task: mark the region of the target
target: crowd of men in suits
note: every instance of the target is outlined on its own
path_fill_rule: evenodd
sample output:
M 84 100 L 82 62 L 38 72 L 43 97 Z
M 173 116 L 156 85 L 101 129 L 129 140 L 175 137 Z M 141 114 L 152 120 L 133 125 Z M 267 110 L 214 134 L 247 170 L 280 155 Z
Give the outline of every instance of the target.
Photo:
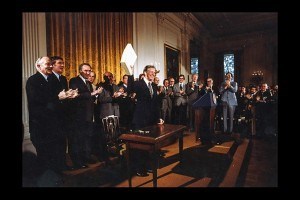
M 124 75 L 122 80 L 117 86 L 112 72 L 104 72 L 103 77 L 104 81 L 94 85 L 95 75 L 89 63 L 83 63 L 78 66 L 79 75 L 70 79 L 68 84 L 66 77 L 62 75 L 64 68 L 64 59 L 58 56 L 49 57 L 45 56 L 38 59 L 35 64 L 37 73 L 28 78 L 26 85 L 26 91 L 28 100 L 29 120 L 29 130 L 32 143 L 36 149 L 38 161 L 43 169 L 50 169 L 60 174 L 64 170 L 87 168 L 89 163 L 95 162 L 92 155 L 96 155 L 98 159 L 109 162 L 109 156 L 106 150 L 106 141 L 103 129 L 102 119 L 112 115 L 120 117 L 120 125 L 125 131 L 134 130 L 158 123 L 182 124 L 188 126 L 192 132 L 195 128 L 195 114 L 192 104 L 200 97 L 206 93 L 211 92 L 215 94 L 221 102 L 223 118 L 227 119 L 227 110 L 229 114 L 229 125 L 224 119 L 223 132 L 233 133 L 233 119 L 238 100 L 243 105 L 245 101 L 240 99 L 244 97 L 256 103 L 259 108 L 258 116 L 263 116 L 264 108 L 263 103 L 273 96 L 265 89 L 266 84 L 262 84 L 262 90 L 257 92 L 249 91 L 249 95 L 239 92 L 237 100 L 236 94 L 238 87 L 237 83 L 232 80 L 232 74 L 228 73 L 219 90 L 213 83 L 213 79 L 208 77 L 205 84 L 198 81 L 198 75 L 193 73 L 191 82 L 185 84 L 185 76 L 173 77 L 163 80 L 163 85 L 159 86 L 159 80 L 156 76 L 157 71 L 153 65 L 147 65 L 136 82 L 132 75 Z M 138 168 L 144 171 L 138 171 L 138 175 L 145 176 L 145 160 L 138 164 Z M 66 165 L 66 152 L 67 150 L 72 161 L 72 166 Z M 240 113 L 245 108 L 238 108 Z M 174 82 L 178 77 L 178 83 Z M 266 119 L 262 118 L 262 124 Z M 137 163 L 141 159 L 136 158 Z M 144 155 L 141 153 L 136 156 Z

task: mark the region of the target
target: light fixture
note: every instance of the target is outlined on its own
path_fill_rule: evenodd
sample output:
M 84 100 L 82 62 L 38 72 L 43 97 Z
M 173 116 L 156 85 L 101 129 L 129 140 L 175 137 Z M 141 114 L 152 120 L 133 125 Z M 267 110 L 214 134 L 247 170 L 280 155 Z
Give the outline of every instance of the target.
M 129 43 L 128 43 L 125 48 L 122 55 L 120 65 L 121 63 L 121 67 L 123 67 L 127 75 L 133 75 L 133 66 L 137 58 L 137 56 L 131 44 Z

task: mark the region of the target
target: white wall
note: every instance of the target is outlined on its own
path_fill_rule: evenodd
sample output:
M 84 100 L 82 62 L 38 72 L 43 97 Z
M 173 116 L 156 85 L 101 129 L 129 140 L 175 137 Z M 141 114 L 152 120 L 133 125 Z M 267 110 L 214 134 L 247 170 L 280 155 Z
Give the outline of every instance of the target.
M 37 58 L 42 56 L 47 55 L 46 40 L 46 32 L 45 17 L 45 13 L 40 13 L 34 12 L 36 13 L 23 13 L 22 16 L 22 120 L 24 124 L 24 137 L 25 139 L 29 138 L 29 123 L 28 125 L 29 120 L 28 113 L 26 91 L 25 92 L 26 83 L 27 79 L 36 72 L 35 66 L 34 65 Z
M 134 13 L 133 17 L 134 17 L 133 21 L 134 39 L 133 46 L 137 54 L 137 60 L 134 66 L 134 75 L 136 79 L 142 71 L 144 67 L 149 64 L 154 64 L 160 72 L 157 76 L 160 78 L 160 85 L 166 77 L 165 58 L 165 44 L 166 44 L 181 51 L 180 66 L 180 73 L 185 75 L 187 77 L 190 71 L 189 42 L 191 38 L 199 38 L 199 27 L 192 20 L 187 13 Z

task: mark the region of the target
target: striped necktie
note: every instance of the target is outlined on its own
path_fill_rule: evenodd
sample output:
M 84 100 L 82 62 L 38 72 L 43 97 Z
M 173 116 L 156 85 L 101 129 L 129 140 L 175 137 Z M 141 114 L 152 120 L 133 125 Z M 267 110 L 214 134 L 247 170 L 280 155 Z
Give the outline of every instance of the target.
M 87 87 L 89 91 L 91 91 L 91 87 L 89 83 L 90 82 L 86 80 L 86 82 L 85 82 Z
M 150 93 L 152 99 L 153 96 L 153 89 L 151 83 L 152 82 L 148 82 L 148 86 Z

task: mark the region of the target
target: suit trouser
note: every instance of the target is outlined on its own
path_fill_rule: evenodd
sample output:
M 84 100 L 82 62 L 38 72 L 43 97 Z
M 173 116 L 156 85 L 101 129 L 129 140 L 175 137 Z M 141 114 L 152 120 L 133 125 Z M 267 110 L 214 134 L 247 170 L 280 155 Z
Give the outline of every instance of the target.
M 187 111 L 187 105 L 182 105 L 182 104 L 179 106 L 175 106 L 175 115 L 176 119 L 175 124 L 182 125 L 186 125 Z
M 42 142 L 37 142 L 39 143 L 33 142 L 33 143 L 37 153 L 37 159 L 39 167 L 42 171 L 49 169 L 53 170 L 53 171 L 57 172 L 61 171 L 61 152 L 59 146 L 59 139 L 57 138 L 53 139 L 49 139 L 48 141 Z
M 75 165 L 82 165 L 86 163 L 91 153 L 92 144 L 93 126 L 92 122 L 80 121 L 76 121 L 72 135 L 70 137 L 70 155 L 72 160 Z
M 229 121 L 230 125 L 229 132 L 232 132 L 233 130 L 233 121 L 235 109 L 236 106 L 234 105 L 230 105 L 226 102 L 222 102 L 223 108 L 223 131 L 226 132 L 228 131 L 227 118 L 227 117 L 229 113 Z M 227 115 L 227 111 L 229 111 L 229 112 Z

